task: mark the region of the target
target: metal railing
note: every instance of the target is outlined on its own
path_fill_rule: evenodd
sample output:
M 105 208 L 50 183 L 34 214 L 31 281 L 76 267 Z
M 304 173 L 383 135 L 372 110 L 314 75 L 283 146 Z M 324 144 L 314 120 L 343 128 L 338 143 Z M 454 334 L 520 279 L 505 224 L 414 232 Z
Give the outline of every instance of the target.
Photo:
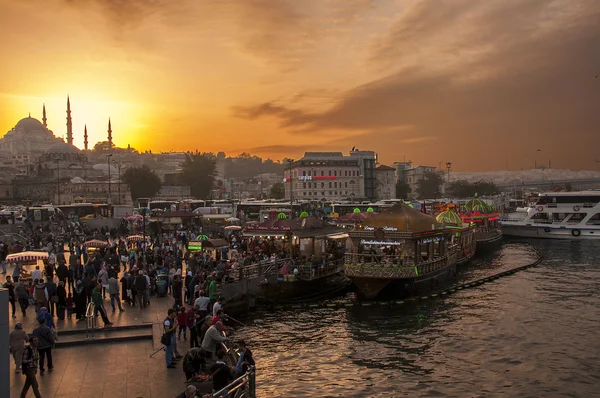
M 94 306 L 92 302 L 90 302 L 87 306 L 85 315 L 86 321 L 86 339 L 95 339 L 95 335 L 94 335 L 97 324 L 96 318 L 94 315 Z
M 348 264 L 362 264 L 366 265 L 370 264 L 377 265 L 404 266 L 414 266 L 414 256 L 410 256 L 400 257 L 397 255 L 371 254 L 347 253 L 345 256 L 345 262 Z
M 214 398 L 222 397 L 225 398 L 256 398 L 256 371 L 254 366 L 250 366 L 247 372 L 233 381 L 222 389 L 210 395 Z
M 326 265 L 318 264 L 315 265 L 311 264 L 305 264 L 293 267 L 299 269 L 299 273 L 297 278 L 301 280 L 307 280 L 318 279 L 327 276 L 342 272 L 344 268 L 344 263 L 343 259 L 339 259 L 341 260 L 336 260 L 327 262 Z

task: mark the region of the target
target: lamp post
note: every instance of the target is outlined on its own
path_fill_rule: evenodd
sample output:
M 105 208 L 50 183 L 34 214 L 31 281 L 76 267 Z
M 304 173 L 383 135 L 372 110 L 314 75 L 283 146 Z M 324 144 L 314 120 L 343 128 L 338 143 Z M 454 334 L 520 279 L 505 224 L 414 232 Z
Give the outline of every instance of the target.
M 120 188 L 121 184 L 121 168 L 124 164 L 129 163 L 131 162 L 129 161 L 125 161 L 119 162 L 115 160 L 113 160 L 113 164 L 114 163 L 117 165 L 118 169 L 118 176 L 119 180 L 118 185 L 118 195 L 119 199 L 118 204 L 121 205 L 121 203 L 122 205 Z
M 537 149 L 535 154 L 534 152 L 534 170 L 538 169 L 537 168 L 537 152 L 542 152 L 540 151 L 542 150 L 538 149 Z
M 289 170 L 290 190 L 290 219 L 294 218 L 293 217 L 293 188 L 292 169 L 292 165 L 294 161 L 294 159 L 288 159 L 289 166 Z
M 447 182 L 450 182 L 450 172 L 452 163 L 450 162 L 446 162 L 447 174 Z
M 111 154 L 109 154 L 105 157 L 107 157 L 108 175 L 108 204 L 111 204 L 112 202 L 111 187 L 111 166 L 110 161 L 113 155 Z
M 57 205 L 60 205 L 60 159 L 56 157 L 55 161 L 57 165 Z

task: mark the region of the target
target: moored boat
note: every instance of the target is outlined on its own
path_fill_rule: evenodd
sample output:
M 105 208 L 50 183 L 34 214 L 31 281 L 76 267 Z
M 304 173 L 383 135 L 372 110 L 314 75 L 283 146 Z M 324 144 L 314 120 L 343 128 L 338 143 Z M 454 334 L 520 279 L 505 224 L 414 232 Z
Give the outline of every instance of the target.
M 502 218 L 500 222 L 503 234 L 507 236 L 550 239 L 577 240 L 595 240 L 600 239 L 600 191 L 583 191 L 581 192 L 555 192 L 542 194 L 534 205 L 520 209 Z
M 475 225 L 464 223 L 460 215 L 454 211 L 449 209 L 441 212 L 436 215 L 436 220 L 444 227 L 453 234 L 452 238 L 452 242 L 458 246 L 457 263 L 459 265 L 469 262 L 476 255 L 476 244 L 477 244 L 474 233 L 475 231 Z
M 464 223 L 472 224 L 475 228 L 474 235 L 477 245 L 478 252 L 492 250 L 502 243 L 502 231 L 499 224 L 499 214 L 494 207 L 478 198 L 474 198 L 465 203 L 461 208 L 461 215 Z
M 346 252 L 344 270 L 345 275 L 354 282 L 361 296 L 368 299 L 410 296 L 438 286 L 449 279 L 453 279 L 456 273 L 456 262 L 458 255 L 458 245 L 454 243 L 452 230 L 443 228 L 435 218 L 403 204 L 397 204 L 374 217 L 369 217 L 355 230 L 349 232 L 351 245 L 350 250 Z

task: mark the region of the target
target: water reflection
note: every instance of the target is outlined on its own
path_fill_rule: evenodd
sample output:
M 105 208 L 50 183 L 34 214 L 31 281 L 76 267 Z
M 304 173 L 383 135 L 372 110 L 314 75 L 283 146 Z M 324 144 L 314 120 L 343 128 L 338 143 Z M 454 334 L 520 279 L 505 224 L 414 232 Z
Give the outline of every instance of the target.
M 533 242 L 545 255 L 544 263 L 538 267 L 437 300 L 405 304 L 400 307 L 354 307 L 334 310 L 328 309 L 257 314 L 250 320 L 251 327 L 239 330 L 239 337 L 248 339 L 258 360 L 259 396 L 307 397 L 438 396 L 593 396 L 600 381 L 600 299 L 599 294 L 600 268 L 592 262 L 600 252 L 600 244 L 578 244 L 579 255 L 570 254 L 572 242 Z M 509 244 L 495 255 L 477 260 L 461 271 L 458 278 L 467 281 L 534 261 L 537 254 L 525 245 Z M 339 300 L 350 302 L 357 300 L 352 294 Z

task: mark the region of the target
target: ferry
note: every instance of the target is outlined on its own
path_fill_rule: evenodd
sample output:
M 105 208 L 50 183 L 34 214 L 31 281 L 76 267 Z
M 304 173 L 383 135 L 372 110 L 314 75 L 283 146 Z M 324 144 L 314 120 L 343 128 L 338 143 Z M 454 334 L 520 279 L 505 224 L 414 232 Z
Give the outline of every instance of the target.
M 554 192 L 542 194 L 534 204 L 525 208 L 520 208 L 516 211 L 501 218 L 500 223 L 504 236 L 574 240 L 589 240 L 600 239 L 600 191 L 583 191 L 581 192 Z

